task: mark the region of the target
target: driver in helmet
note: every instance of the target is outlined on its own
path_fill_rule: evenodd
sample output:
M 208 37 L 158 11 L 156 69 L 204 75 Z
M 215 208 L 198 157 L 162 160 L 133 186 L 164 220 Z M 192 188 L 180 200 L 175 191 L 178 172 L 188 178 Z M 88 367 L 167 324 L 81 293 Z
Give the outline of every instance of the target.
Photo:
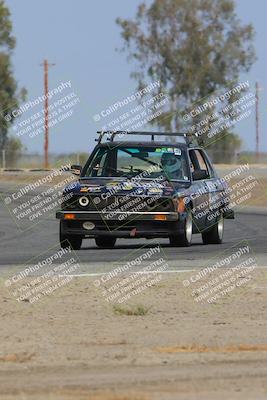
M 181 179 L 182 177 L 182 163 L 181 156 L 178 156 L 173 153 L 167 152 L 166 152 L 162 154 L 161 161 L 162 168 L 169 179 Z

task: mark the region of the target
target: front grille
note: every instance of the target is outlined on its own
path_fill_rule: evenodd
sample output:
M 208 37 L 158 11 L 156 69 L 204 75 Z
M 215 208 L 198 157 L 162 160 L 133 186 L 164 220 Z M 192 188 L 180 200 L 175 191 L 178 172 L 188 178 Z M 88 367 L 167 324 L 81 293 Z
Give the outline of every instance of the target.
M 143 212 L 152 211 L 157 212 L 161 211 L 167 212 L 174 211 L 174 206 L 172 200 L 169 198 L 162 198 L 143 196 L 144 197 L 126 195 L 111 196 L 107 199 L 103 199 L 100 195 L 74 195 L 69 199 L 66 202 L 62 203 L 62 209 L 67 210 L 79 210 L 83 211 L 110 212 Z M 82 197 L 87 197 L 89 201 L 88 205 L 84 206 L 80 205 L 79 200 Z

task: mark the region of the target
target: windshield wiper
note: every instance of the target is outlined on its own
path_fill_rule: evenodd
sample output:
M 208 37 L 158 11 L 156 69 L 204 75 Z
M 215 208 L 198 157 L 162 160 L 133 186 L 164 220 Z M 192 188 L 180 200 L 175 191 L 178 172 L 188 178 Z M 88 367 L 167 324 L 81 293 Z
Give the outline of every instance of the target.
M 125 149 L 119 149 L 122 151 L 132 156 L 133 156 L 133 153 L 135 157 L 152 165 L 160 167 L 158 166 L 160 165 L 152 161 L 139 156 L 134 153 L 131 152 Z

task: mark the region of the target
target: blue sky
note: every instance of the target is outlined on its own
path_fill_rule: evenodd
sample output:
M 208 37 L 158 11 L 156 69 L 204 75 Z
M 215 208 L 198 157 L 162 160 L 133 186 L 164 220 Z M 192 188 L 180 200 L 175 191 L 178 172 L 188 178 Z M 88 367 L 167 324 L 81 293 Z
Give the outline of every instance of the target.
M 13 57 L 14 72 L 20 86 L 25 86 L 28 91 L 28 100 L 34 99 L 43 94 L 43 71 L 40 64 L 44 58 L 56 64 L 49 71 L 49 89 L 56 87 L 62 81 L 71 81 L 72 87 L 80 101 L 73 110 L 73 115 L 50 130 L 50 152 L 66 152 L 91 150 L 94 145 L 95 131 L 102 126 L 94 121 L 93 116 L 115 102 L 134 93 L 136 88 L 135 83 L 130 77 L 131 65 L 127 62 L 125 54 L 115 51 L 121 46 L 120 29 L 115 23 L 116 17 L 133 17 L 140 0 L 99 0 L 95 1 L 77 0 L 22 0 L 5 0 L 12 14 L 14 33 L 17 39 L 17 45 Z M 265 71 L 267 56 L 264 44 L 267 34 L 264 2 L 260 0 L 237 0 L 237 13 L 240 19 L 246 23 L 251 22 L 256 30 L 255 44 L 258 60 L 247 76 L 243 76 L 242 80 L 248 80 L 253 87 L 257 80 L 262 88 L 260 94 L 260 117 L 261 151 L 267 151 L 267 139 L 265 133 L 267 125 L 267 119 L 265 111 L 267 78 Z M 255 118 L 254 113 L 247 119 L 237 125 L 235 131 L 243 138 L 243 149 L 255 150 Z M 22 135 L 22 141 L 29 151 L 43 151 L 43 134 L 32 138 Z

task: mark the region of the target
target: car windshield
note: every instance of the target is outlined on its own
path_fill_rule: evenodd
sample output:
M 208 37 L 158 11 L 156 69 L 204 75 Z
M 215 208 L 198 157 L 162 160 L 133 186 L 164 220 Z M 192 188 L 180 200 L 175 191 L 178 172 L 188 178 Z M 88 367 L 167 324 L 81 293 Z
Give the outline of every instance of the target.
M 143 178 L 150 179 L 159 178 L 171 180 L 179 180 L 188 181 L 190 176 L 186 154 L 183 148 L 177 147 L 154 146 L 152 147 L 136 145 L 137 146 L 119 146 L 113 147 L 105 146 L 98 148 L 89 166 L 83 174 L 83 177 L 122 177 L 131 178 L 139 175 Z

